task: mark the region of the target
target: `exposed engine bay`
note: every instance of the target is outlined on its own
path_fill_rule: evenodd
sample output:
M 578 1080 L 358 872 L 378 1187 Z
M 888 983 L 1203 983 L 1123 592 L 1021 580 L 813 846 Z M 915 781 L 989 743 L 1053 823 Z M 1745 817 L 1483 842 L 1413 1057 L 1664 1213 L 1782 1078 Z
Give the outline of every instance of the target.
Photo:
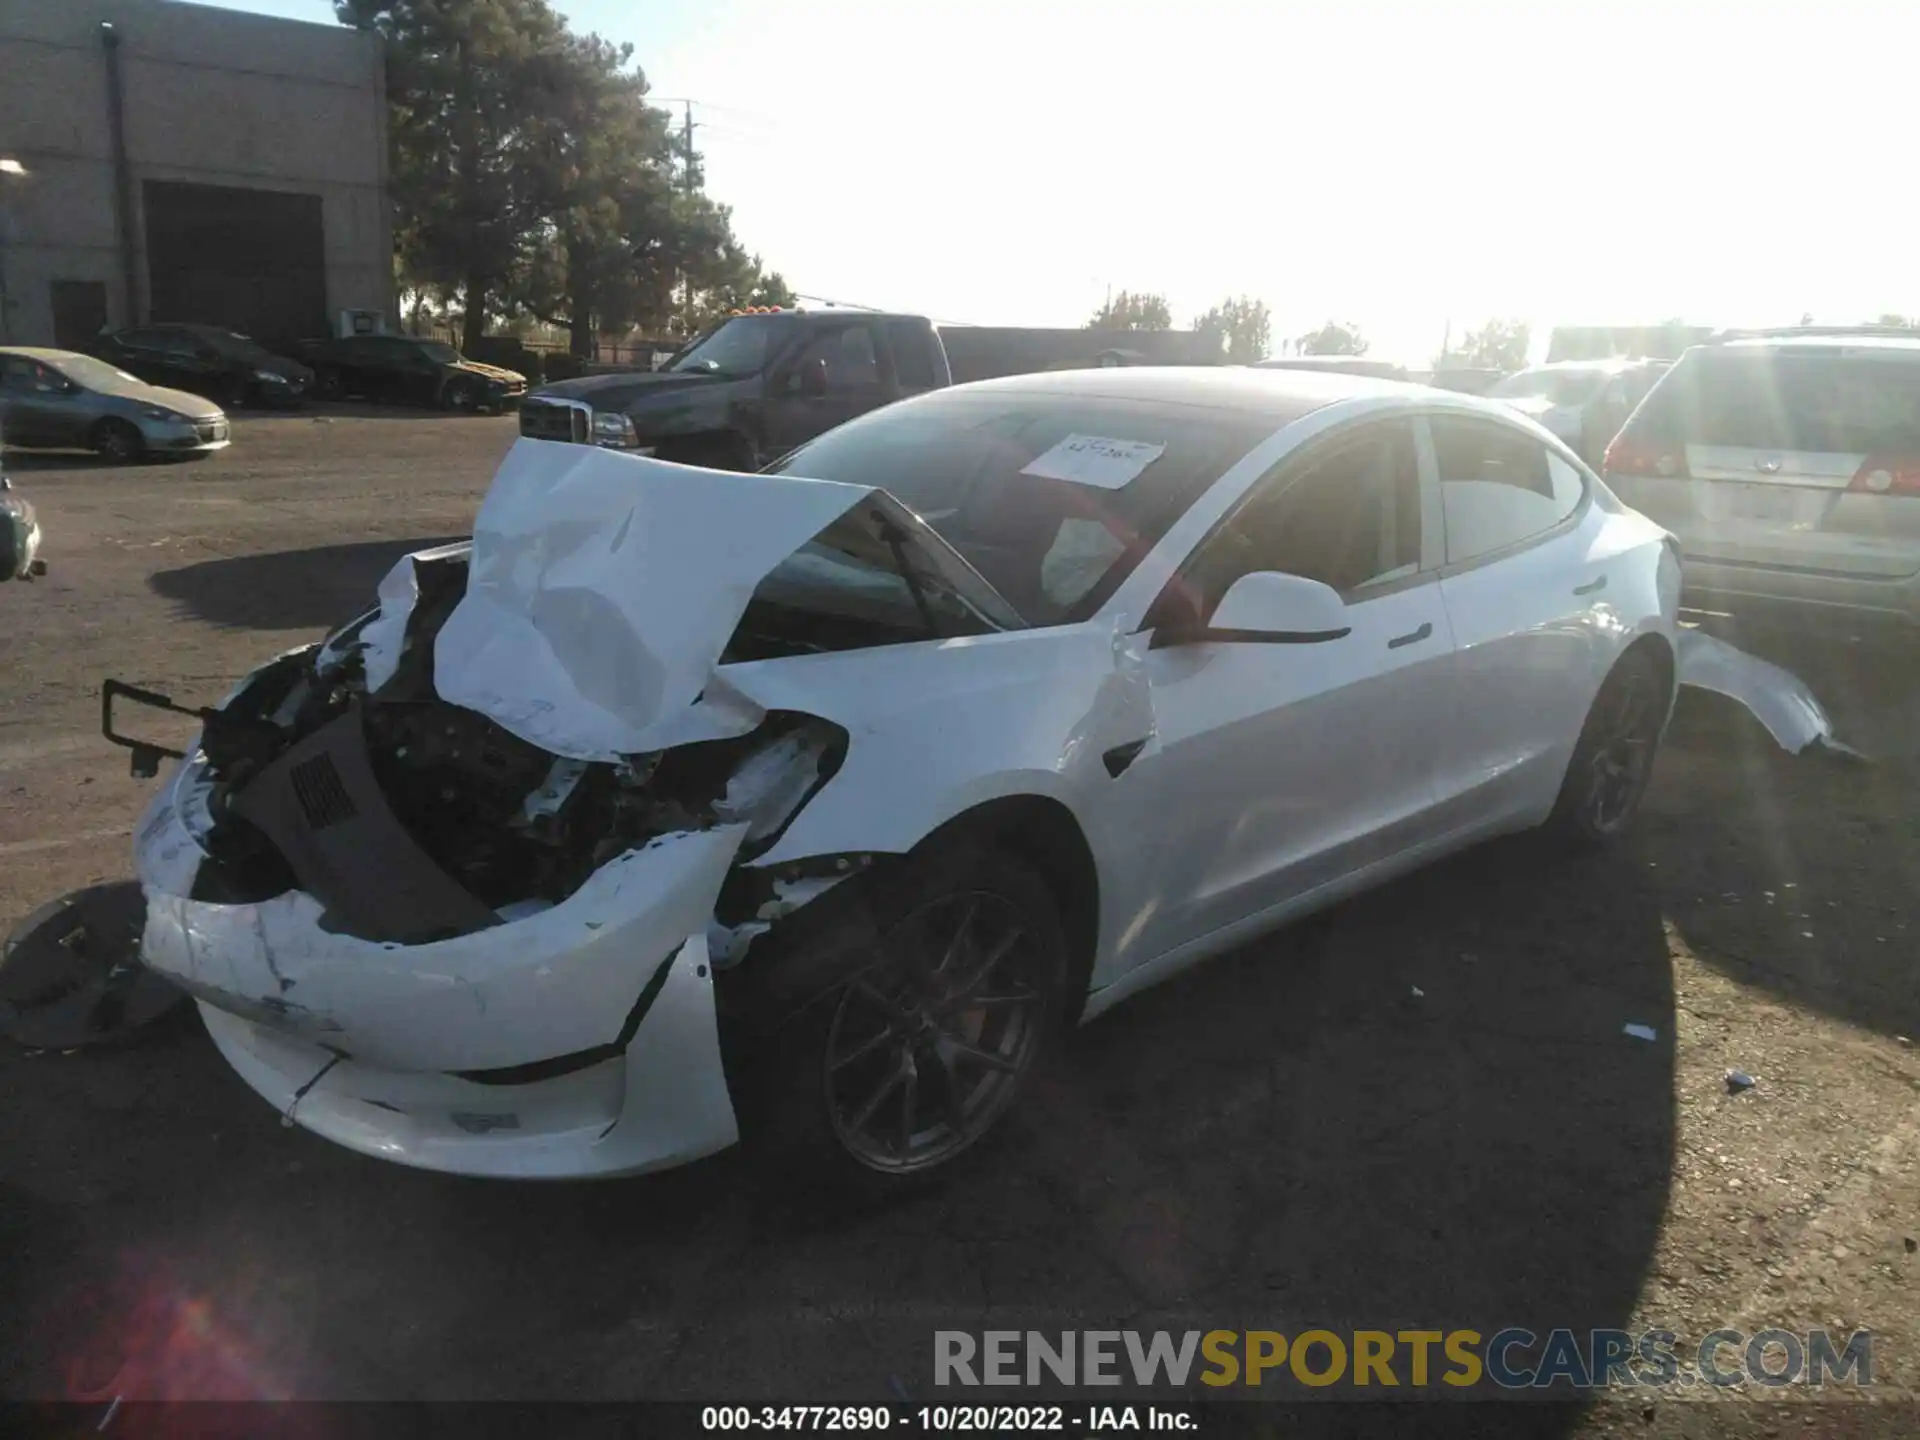
M 523 740 L 484 715 L 437 698 L 431 679 L 433 635 L 464 591 L 467 566 L 461 554 L 437 556 L 416 566 L 419 600 L 408 617 L 397 664 L 378 689 L 368 689 L 365 635 L 380 612 L 362 616 L 321 643 L 286 655 L 257 672 L 219 709 L 205 712 L 200 754 L 180 780 L 192 832 L 205 852 L 190 898 L 224 904 L 255 904 L 298 888 L 324 905 L 323 929 L 368 940 L 409 944 L 440 940 L 524 917 L 562 902 L 610 860 L 662 836 L 745 822 L 742 860 L 762 852 L 845 757 L 845 732 L 808 715 L 774 711 L 746 734 L 685 744 L 608 763 L 563 758 Z

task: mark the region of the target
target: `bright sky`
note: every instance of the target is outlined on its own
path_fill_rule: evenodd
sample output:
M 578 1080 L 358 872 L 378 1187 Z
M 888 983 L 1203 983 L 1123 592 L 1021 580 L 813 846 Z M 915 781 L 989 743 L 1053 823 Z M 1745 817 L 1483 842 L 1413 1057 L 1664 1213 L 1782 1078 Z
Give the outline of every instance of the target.
M 575 28 L 632 43 L 657 97 L 690 97 L 711 193 L 734 208 L 736 233 L 803 293 L 974 323 L 1077 325 L 1114 288 L 1165 293 L 1179 325 L 1227 295 L 1250 294 L 1270 304 L 1276 343 L 1329 317 L 1357 322 L 1382 357 L 1423 364 L 1453 332 L 1500 315 L 1563 324 L 1754 324 L 1856 320 L 1920 311 L 1920 194 L 1902 168 L 1914 110 L 1907 61 L 1920 52 L 1920 7 L 1909 0 L 1666 0 L 1451 0 L 1178 0 L 685 0 L 556 0 Z M 330 0 L 214 0 L 231 7 L 330 22 Z

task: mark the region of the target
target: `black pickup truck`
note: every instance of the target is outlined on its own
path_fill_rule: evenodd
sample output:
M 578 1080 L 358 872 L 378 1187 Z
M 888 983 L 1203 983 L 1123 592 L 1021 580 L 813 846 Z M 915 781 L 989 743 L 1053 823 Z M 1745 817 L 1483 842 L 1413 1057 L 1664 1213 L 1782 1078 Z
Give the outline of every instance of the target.
M 719 469 L 753 470 L 827 429 L 898 399 L 953 383 L 941 336 L 926 317 L 872 312 L 783 310 L 734 315 L 699 335 L 659 371 L 594 375 L 541 386 L 520 402 L 520 432 L 527 437 L 588 443 Z
M 1203 362 L 1204 348 L 1192 333 L 962 326 L 939 327 L 922 315 L 831 309 L 751 311 L 733 315 L 698 335 L 658 371 L 603 374 L 545 385 L 529 393 L 520 405 L 520 431 L 525 437 L 593 444 L 718 469 L 755 470 L 822 432 L 892 401 L 953 384 L 1045 369 Z

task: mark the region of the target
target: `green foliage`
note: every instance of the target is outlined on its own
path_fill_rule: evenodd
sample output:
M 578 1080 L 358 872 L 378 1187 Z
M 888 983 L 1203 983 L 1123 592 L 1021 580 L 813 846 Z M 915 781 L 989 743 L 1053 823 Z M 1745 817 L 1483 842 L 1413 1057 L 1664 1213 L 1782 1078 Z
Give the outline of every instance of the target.
M 1459 346 L 1449 353 L 1436 358 L 1434 368 L 1473 368 L 1515 372 L 1525 367 L 1531 338 L 1529 324 L 1517 319 L 1494 319 L 1475 330 L 1468 331 Z
M 1306 355 L 1362 356 L 1367 353 L 1368 343 L 1357 326 L 1350 322 L 1344 324 L 1329 320 L 1317 329 L 1299 337 L 1296 343 L 1299 353 Z
M 1155 331 L 1163 331 L 1172 329 L 1170 309 L 1164 297 L 1156 294 L 1134 293 L 1122 290 L 1101 307 L 1088 322 L 1086 328 Z
M 405 294 L 462 309 L 466 347 L 479 340 L 488 321 L 527 317 L 569 329 L 575 354 L 589 354 L 595 333 L 639 327 L 662 332 L 758 294 L 789 294 L 732 235 L 729 210 L 704 195 L 698 154 L 687 154 L 668 113 L 646 103 L 647 83 L 627 46 L 572 33 L 548 0 L 334 0 L 341 23 L 380 32 L 386 43 L 398 263 Z
M 1200 337 L 1205 355 L 1231 363 L 1246 364 L 1266 358 L 1270 350 L 1271 322 L 1268 307 L 1262 302 L 1244 297 L 1227 299 L 1195 319 L 1191 328 Z

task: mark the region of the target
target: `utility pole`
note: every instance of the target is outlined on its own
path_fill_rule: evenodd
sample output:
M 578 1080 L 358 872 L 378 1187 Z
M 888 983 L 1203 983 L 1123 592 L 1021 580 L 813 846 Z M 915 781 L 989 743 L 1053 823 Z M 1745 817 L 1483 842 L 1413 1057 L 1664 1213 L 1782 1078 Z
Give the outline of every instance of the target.
M 691 201 L 696 189 L 695 165 L 696 161 L 693 139 L 694 123 L 691 112 L 691 101 L 686 99 L 683 103 L 684 111 L 683 146 L 684 156 L 684 172 L 683 177 L 686 195 Z M 687 270 L 683 278 L 683 329 L 690 335 L 692 328 L 692 284 L 691 271 Z

